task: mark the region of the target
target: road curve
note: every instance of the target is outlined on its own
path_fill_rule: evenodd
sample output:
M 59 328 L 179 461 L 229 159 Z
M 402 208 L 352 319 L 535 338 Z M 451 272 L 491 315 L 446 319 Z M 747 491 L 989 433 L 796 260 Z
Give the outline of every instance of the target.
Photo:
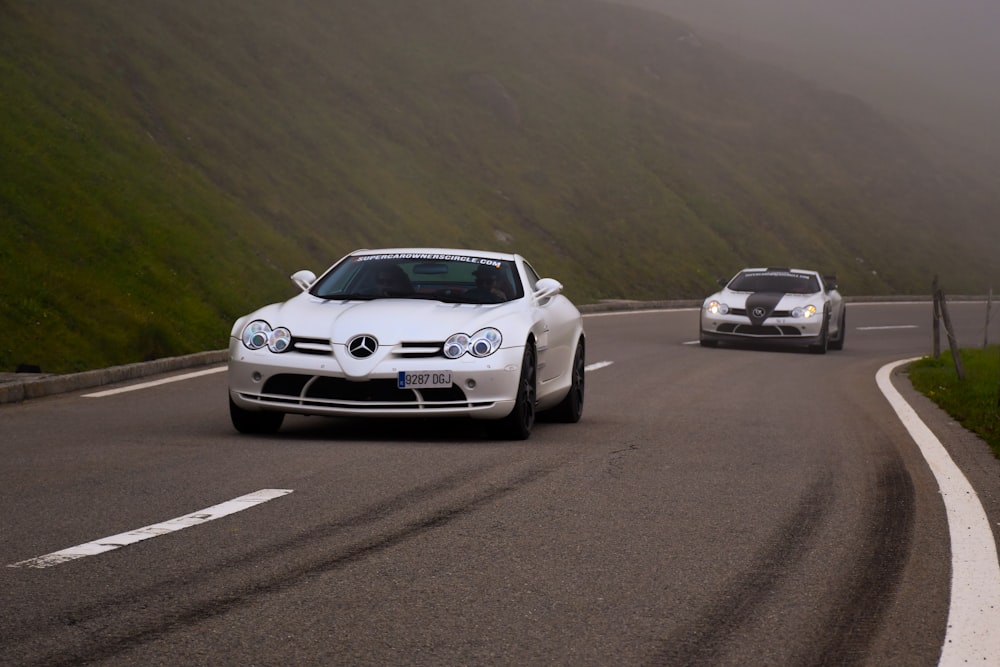
M 239 437 L 227 422 L 224 373 L 210 373 L 125 393 L 77 392 L 0 407 L 0 501 L 5 509 L 0 574 L 0 662 L 6 665 L 137 664 L 314 664 L 935 665 L 941 660 L 951 598 L 949 521 L 934 473 L 875 382 L 880 367 L 930 350 L 930 304 L 850 305 L 846 349 L 824 354 L 696 346 L 696 311 L 639 312 L 588 317 L 588 395 L 584 419 L 577 425 L 542 423 L 524 444 L 494 440 L 484 424 L 472 422 L 362 422 L 292 418 L 276 437 Z M 889 379 L 943 443 L 978 495 L 989 524 L 1000 522 L 1000 469 L 988 451 L 915 392 L 898 370 Z M 22 565 L 40 556 L 153 527 L 173 526 L 175 518 L 191 524 L 102 552 L 37 568 Z M 953 305 L 960 341 L 982 341 L 982 305 Z M 226 503 L 250 495 L 255 503 L 236 512 Z

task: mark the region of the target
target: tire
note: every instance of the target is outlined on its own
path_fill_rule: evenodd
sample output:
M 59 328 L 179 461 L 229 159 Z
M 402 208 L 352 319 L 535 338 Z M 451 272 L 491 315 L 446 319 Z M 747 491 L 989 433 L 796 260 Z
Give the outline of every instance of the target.
M 704 333 L 704 328 L 702 325 L 702 317 L 703 316 L 699 315 L 699 342 L 701 347 L 713 348 L 718 346 L 718 341 L 713 339 L 709 339 L 705 338 Z
M 508 439 L 515 440 L 525 440 L 529 437 L 535 421 L 536 414 L 537 374 L 535 349 L 533 344 L 530 340 L 525 348 L 514 408 L 510 414 L 501 421 L 500 432 Z
M 842 306 L 838 329 L 838 334 L 836 338 L 831 340 L 828 347 L 832 350 L 842 350 L 843 348 L 846 336 L 846 307 Z
M 565 397 L 551 412 L 554 419 L 562 423 L 577 423 L 582 417 L 585 395 L 585 344 L 582 336 L 577 345 L 570 371 L 572 376 L 570 389 Z
M 809 347 L 810 352 L 817 354 L 826 354 L 829 347 L 829 311 L 824 311 L 824 322 L 822 326 L 818 342 L 815 344 Z
M 230 396 L 229 403 L 230 415 L 233 426 L 238 432 L 246 434 L 271 434 L 277 432 L 281 427 L 284 417 L 284 413 L 271 411 L 252 411 L 243 409 L 236 405 Z

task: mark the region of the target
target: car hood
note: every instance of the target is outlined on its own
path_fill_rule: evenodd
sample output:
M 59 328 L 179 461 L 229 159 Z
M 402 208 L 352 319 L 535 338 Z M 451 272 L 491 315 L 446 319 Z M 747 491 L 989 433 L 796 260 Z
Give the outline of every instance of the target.
M 709 297 L 706 302 L 713 300 L 724 302 L 732 308 L 748 308 L 748 302 L 752 302 L 766 306 L 770 310 L 790 310 L 795 307 L 810 304 L 818 305 L 824 301 L 823 295 L 819 293 L 807 294 L 798 294 L 774 292 L 739 292 L 724 290 Z
M 471 334 L 486 326 L 502 326 L 515 320 L 524 307 L 520 301 L 491 305 L 451 304 L 435 300 L 382 298 L 368 301 L 340 301 L 320 299 L 304 293 L 286 302 L 265 307 L 244 319 L 265 319 L 272 327 L 286 327 L 296 337 L 326 338 L 333 344 L 343 344 L 358 334 L 374 335 L 382 345 L 391 345 L 406 341 L 442 341 L 452 334 L 460 332 Z

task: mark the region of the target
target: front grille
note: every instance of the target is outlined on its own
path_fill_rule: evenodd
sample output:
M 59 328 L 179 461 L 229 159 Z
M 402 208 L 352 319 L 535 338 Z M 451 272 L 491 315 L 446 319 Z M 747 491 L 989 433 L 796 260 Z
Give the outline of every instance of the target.
M 796 327 L 787 325 L 779 326 L 762 325 L 758 326 L 746 324 L 739 324 L 728 323 L 724 324 L 720 324 L 717 330 L 720 333 L 746 336 L 767 337 L 801 337 L 803 334 L 801 330 Z
M 444 342 L 402 342 L 398 348 L 398 355 L 407 358 L 421 358 L 442 356 Z
M 393 355 L 404 358 L 430 358 L 443 356 L 443 341 L 435 342 L 403 342 L 393 348 Z M 333 347 L 329 340 L 320 338 L 298 337 L 293 337 L 292 344 L 292 350 L 302 354 L 333 356 Z
M 456 384 L 446 388 L 399 389 L 395 379 L 377 379 L 359 382 L 354 382 L 341 378 L 295 374 L 278 374 L 267 380 L 260 395 L 255 397 L 262 401 L 321 407 L 360 409 L 397 408 L 425 409 L 462 407 L 470 405 L 463 391 Z
M 767 315 L 768 317 L 783 318 L 791 317 L 791 312 L 786 310 L 776 310 Z M 748 316 L 748 311 L 744 308 L 732 308 L 729 314 L 743 316 Z
M 329 341 L 321 338 L 293 337 L 291 346 L 294 351 L 304 354 L 323 355 L 332 355 L 332 347 Z

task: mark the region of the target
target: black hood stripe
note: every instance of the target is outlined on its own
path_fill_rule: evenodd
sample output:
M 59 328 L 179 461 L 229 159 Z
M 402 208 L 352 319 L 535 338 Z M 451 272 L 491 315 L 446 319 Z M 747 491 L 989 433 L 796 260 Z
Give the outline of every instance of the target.
M 777 305 L 784 296 L 784 293 L 778 292 L 757 292 L 748 296 L 746 303 L 746 311 L 752 325 L 759 326 L 771 315 Z

